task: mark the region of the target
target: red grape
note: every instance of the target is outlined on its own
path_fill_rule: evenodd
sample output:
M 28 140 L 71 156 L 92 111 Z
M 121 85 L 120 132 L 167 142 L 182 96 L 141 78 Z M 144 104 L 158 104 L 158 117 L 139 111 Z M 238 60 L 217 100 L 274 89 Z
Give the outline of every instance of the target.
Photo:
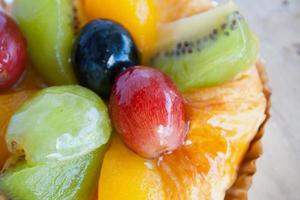
M 154 158 L 165 152 L 174 150 L 182 144 L 186 135 L 186 125 L 184 113 L 183 99 L 176 88 L 172 81 L 157 69 L 142 67 L 134 67 L 128 69 L 117 78 L 112 91 L 110 102 L 110 112 L 113 124 L 116 130 L 127 145 L 134 151 L 140 155 L 147 158 Z
M 0 89 L 8 88 L 14 84 L 19 79 L 23 72 L 25 68 L 27 58 L 26 49 L 26 42 L 19 29 L 15 22 L 8 16 L 4 13 L 0 11 Z

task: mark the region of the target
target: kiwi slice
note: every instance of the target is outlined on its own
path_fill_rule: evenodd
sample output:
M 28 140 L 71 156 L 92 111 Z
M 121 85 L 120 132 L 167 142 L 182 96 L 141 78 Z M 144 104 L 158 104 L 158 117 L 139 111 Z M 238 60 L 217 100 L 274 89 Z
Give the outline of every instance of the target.
M 33 65 L 49 85 L 60 85 L 77 83 L 75 77 L 70 61 L 72 45 L 75 37 L 75 29 L 78 22 L 75 17 L 73 0 L 14 0 L 12 11 L 14 17 L 19 25 L 22 32 L 27 40 L 30 58 Z
M 157 53 L 152 57 L 151 61 L 152 65 L 162 70 L 172 78 L 182 92 L 196 88 L 212 86 L 220 84 L 231 79 L 237 74 L 249 68 L 256 61 L 259 47 L 258 40 L 249 28 L 245 20 L 240 14 L 236 5 L 231 1 L 226 4 L 201 14 L 181 19 L 171 23 L 162 25 L 159 30 L 159 38 L 157 48 Z
M 20 160 L 16 164 L 10 163 L 10 165 L 0 177 L 0 193 L 12 199 L 19 200 L 37 200 L 46 199 L 53 200 L 57 199 L 74 200 L 72 199 L 88 200 L 97 184 L 98 174 L 99 174 L 104 153 L 107 146 L 111 131 L 110 123 L 106 106 L 102 100 L 94 93 L 80 86 L 58 86 L 44 89 L 26 103 L 15 113 L 11 119 L 7 130 L 6 139 L 8 148 L 13 155 L 12 160 Z

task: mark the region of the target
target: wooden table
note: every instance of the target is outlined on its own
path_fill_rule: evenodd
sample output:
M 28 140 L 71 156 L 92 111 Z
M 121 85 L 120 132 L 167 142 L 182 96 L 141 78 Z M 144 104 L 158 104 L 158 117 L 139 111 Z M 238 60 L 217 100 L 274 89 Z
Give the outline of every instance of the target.
M 236 0 L 244 14 L 253 28 L 261 39 L 261 55 L 265 60 L 267 64 L 267 69 L 273 93 L 272 98 L 272 117 L 263 140 L 264 144 L 264 155 L 258 162 L 258 171 L 254 179 L 254 182 L 250 192 L 249 200 L 300 200 L 300 0 Z

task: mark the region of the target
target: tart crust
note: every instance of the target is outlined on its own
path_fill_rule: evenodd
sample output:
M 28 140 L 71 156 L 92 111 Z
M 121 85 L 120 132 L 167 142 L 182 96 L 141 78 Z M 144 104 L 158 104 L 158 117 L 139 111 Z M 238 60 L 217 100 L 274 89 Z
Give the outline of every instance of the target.
M 263 92 L 267 101 L 267 104 L 265 112 L 266 117 L 264 121 L 261 125 L 256 135 L 250 144 L 238 171 L 237 177 L 235 181 L 229 190 L 228 189 L 225 196 L 225 200 L 248 200 L 248 191 L 252 184 L 253 176 L 256 171 L 256 160 L 263 154 L 262 140 L 265 130 L 266 123 L 270 117 L 271 95 L 271 91 L 268 85 L 268 80 L 264 63 L 258 60 L 256 67 L 260 77 L 263 87 Z
M 263 86 L 263 92 L 267 101 L 267 104 L 265 112 L 266 117 L 264 121 L 261 125 L 250 145 L 238 170 L 237 177 L 235 181 L 231 187 L 227 191 L 225 196 L 225 200 L 248 200 L 248 191 L 252 184 L 253 176 L 256 171 L 256 160 L 261 156 L 263 151 L 262 142 L 262 136 L 264 135 L 266 123 L 270 117 L 270 110 L 271 102 L 270 98 L 271 94 L 271 91 L 268 85 L 268 81 L 267 77 L 264 63 L 258 61 L 256 66 Z M 10 14 L 11 5 L 7 5 L 4 0 L 0 0 L 0 8 Z M 4 197 L 0 195 L 0 200 L 4 199 Z

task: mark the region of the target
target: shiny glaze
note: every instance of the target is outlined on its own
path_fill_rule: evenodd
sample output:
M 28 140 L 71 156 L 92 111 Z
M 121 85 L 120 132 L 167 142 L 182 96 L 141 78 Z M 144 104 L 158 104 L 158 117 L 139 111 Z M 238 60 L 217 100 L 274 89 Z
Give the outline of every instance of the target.
M 128 68 L 139 64 L 139 58 L 138 51 L 130 34 L 124 27 L 117 23 L 107 20 L 98 19 L 90 22 L 82 29 L 74 45 L 73 54 L 73 64 L 75 73 L 81 85 L 87 87 L 97 93 L 103 98 L 109 98 L 112 85 L 116 77 L 120 73 Z
M 223 193 L 230 185 L 235 178 L 237 168 L 257 128 L 264 117 L 265 100 L 261 91 L 261 84 L 255 70 L 252 70 L 235 81 L 221 86 L 217 88 L 206 89 L 192 92 L 184 95 L 186 99 L 186 108 L 188 117 L 191 121 L 191 128 L 184 146 L 171 154 L 160 158 L 154 161 L 143 159 L 132 152 L 116 137 L 113 139 L 112 144 L 106 156 L 102 169 L 102 173 L 99 188 L 100 199 L 116 199 L 121 200 L 117 197 L 127 197 L 132 200 L 139 199 L 168 199 L 173 196 L 176 199 L 190 199 L 191 191 L 195 191 L 197 196 L 193 199 L 208 199 L 214 194 Z M 3 147 L 1 143 L 1 128 L 0 133 L 0 148 Z M 11 103 L 16 107 L 19 103 Z M 200 119 L 200 115 L 204 116 L 203 120 Z M 0 94 L 0 99 L 2 99 L 3 94 Z M 200 187 L 192 188 L 191 185 Z M 223 197 L 215 197 L 216 200 Z M 0 118 L 2 113 L 0 107 Z M 150 180 L 151 184 L 146 181 Z
M 70 62 L 72 45 L 75 38 L 73 23 L 73 6 L 70 0 L 54 0 L 56 1 L 48 0 L 41 1 L 39 0 L 19 0 L 14 2 L 12 12 L 13 17 L 17 22 L 23 34 L 27 41 L 28 47 L 28 52 L 32 65 L 39 73 L 49 85 L 59 85 L 76 84 L 76 79 Z
M 262 86 L 259 77 L 255 68 L 238 76 L 235 80 L 216 87 L 195 90 L 184 94 L 187 117 L 190 122 L 190 128 L 183 146 L 171 153 L 154 160 L 141 159 L 132 152 L 127 152 L 126 157 L 121 143 L 118 142 L 118 138 L 114 138 L 111 146 L 104 159 L 99 185 L 99 200 L 114 199 L 122 199 L 125 192 L 127 199 L 135 200 L 142 199 L 152 200 L 156 199 L 189 200 L 193 199 L 200 200 L 219 200 L 224 199 L 225 192 L 231 185 L 235 179 L 237 170 L 249 145 L 265 117 L 264 113 L 266 105 L 266 100 L 262 91 Z M 127 169 L 127 164 L 135 161 L 134 165 L 130 165 L 130 170 Z M 128 180 L 127 176 L 134 177 L 132 180 Z
M 88 20 L 97 19 L 101 18 L 115 21 L 121 24 L 131 33 L 136 44 L 138 48 L 141 53 L 143 63 L 144 65 L 151 54 L 152 54 L 156 44 L 157 24 L 157 11 L 153 0 L 108 0 L 104 1 L 94 0 L 85 0 L 83 4 L 84 9 Z
M 28 67 L 25 72 L 21 78 L 15 85 L 8 89 L 0 91 L 0 167 L 1 169 L 9 155 L 6 145 L 5 138 L 6 129 L 9 121 L 11 117 L 23 103 L 34 95 L 40 88 L 45 87 L 45 85 L 42 80 L 42 79 L 37 76 L 33 69 Z
M 7 149 L 5 138 L 6 129 L 9 121 L 11 117 L 23 104 L 26 101 L 32 97 L 37 93 L 39 89 L 46 87 L 45 82 L 36 73 L 31 67 L 27 67 L 26 71 L 19 81 L 12 87 L 8 89 L 0 91 L 0 170 L 9 157 L 11 155 Z M 90 159 L 81 159 L 79 163 L 79 161 L 75 161 L 78 167 L 74 167 L 74 170 L 69 166 L 65 172 L 61 172 L 62 169 L 60 167 L 57 172 L 52 172 L 57 174 L 61 173 L 60 178 L 64 175 L 70 176 L 74 176 L 74 171 L 75 173 L 79 166 L 85 168 L 87 163 L 92 164 L 90 168 L 99 168 L 99 152 L 94 152 L 90 154 Z M 97 181 L 99 170 L 90 170 L 90 172 L 86 171 L 81 171 L 80 176 L 80 181 L 84 180 L 83 178 L 85 173 L 85 176 L 93 177 L 93 182 Z M 91 199 L 93 200 L 97 200 L 97 192 L 96 187 L 95 189 L 95 193 Z M 92 188 L 97 186 L 95 184 L 91 184 L 87 187 Z M 86 195 L 83 191 L 82 197 L 86 197 Z M 47 174 L 49 173 L 48 168 L 46 168 Z M 56 167 L 51 171 L 55 170 Z
M 15 113 L 10 121 L 6 136 L 6 140 L 10 150 L 15 155 L 25 154 L 25 167 L 12 172 L 8 170 L 0 177 L 0 187 L 3 193 L 12 198 L 37 199 L 49 198 L 58 199 L 88 199 L 93 189 L 96 185 L 101 166 L 101 162 L 105 151 L 105 144 L 108 142 L 111 130 L 106 106 L 103 102 L 96 94 L 85 88 L 73 85 L 71 86 L 49 87 L 39 92 L 29 101 L 25 104 Z M 16 167 L 20 167 L 19 163 Z
M 168 199 L 199 199 L 203 200 L 216 199 L 223 199 L 225 192 L 234 180 L 236 175 L 236 171 L 250 142 L 256 133 L 259 126 L 264 119 L 264 112 L 266 104 L 265 98 L 262 92 L 262 87 L 255 68 L 245 73 L 235 81 L 216 87 L 193 91 L 189 93 L 185 93 L 187 115 L 191 123 L 190 131 L 187 137 L 186 144 L 172 154 L 165 156 L 158 166 L 164 184 L 164 188 Z
M 9 155 L 6 144 L 5 139 L 6 128 L 11 117 L 18 108 L 28 99 L 35 93 L 35 90 L 26 90 L 28 91 L 23 91 L 10 94 L 4 94 L 0 95 L 0 170 L 3 165 L 7 159 Z
M 7 89 L 0 90 L 0 97 L 4 94 L 10 94 L 23 91 L 32 90 L 36 90 L 47 87 L 47 86 L 45 82 L 36 72 L 32 67 L 28 66 L 27 66 L 23 74 L 20 78 L 14 85 Z
M 159 156 L 162 152 L 172 151 L 182 144 L 186 134 L 186 125 L 183 106 L 183 100 L 175 86 L 168 77 L 158 70 L 152 68 L 140 67 L 134 67 L 127 70 L 118 77 L 112 91 L 110 102 L 110 112 L 114 126 L 125 142 L 128 146 L 140 155 L 145 157 L 152 158 Z
M 28 167 L 28 165 L 24 163 L 24 168 L 13 174 L 13 175 L 8 171 L 1 176 L 0 183 L 1 192 L 7 195 L 12 195 L 14 199 L 24 199 L 31 200 L 52 199 L 57 199 L 72 200 L 76 199 L 85 200 L 91 199 L 99 174 L 101 166 L 101 162 L 99 162 L 99 156 L 101 156 L 103 149 L 100 148 L 87 154 L 69 160 L 57 162 L 51 162 Z
M 27 61 L 26 46 L 26 42 L 15 22 L 9 17 L 0 10 L 0 92 L 2 88 L 3 89 L 8 88 L 14 84 L 19 79 L 23 72 Z

